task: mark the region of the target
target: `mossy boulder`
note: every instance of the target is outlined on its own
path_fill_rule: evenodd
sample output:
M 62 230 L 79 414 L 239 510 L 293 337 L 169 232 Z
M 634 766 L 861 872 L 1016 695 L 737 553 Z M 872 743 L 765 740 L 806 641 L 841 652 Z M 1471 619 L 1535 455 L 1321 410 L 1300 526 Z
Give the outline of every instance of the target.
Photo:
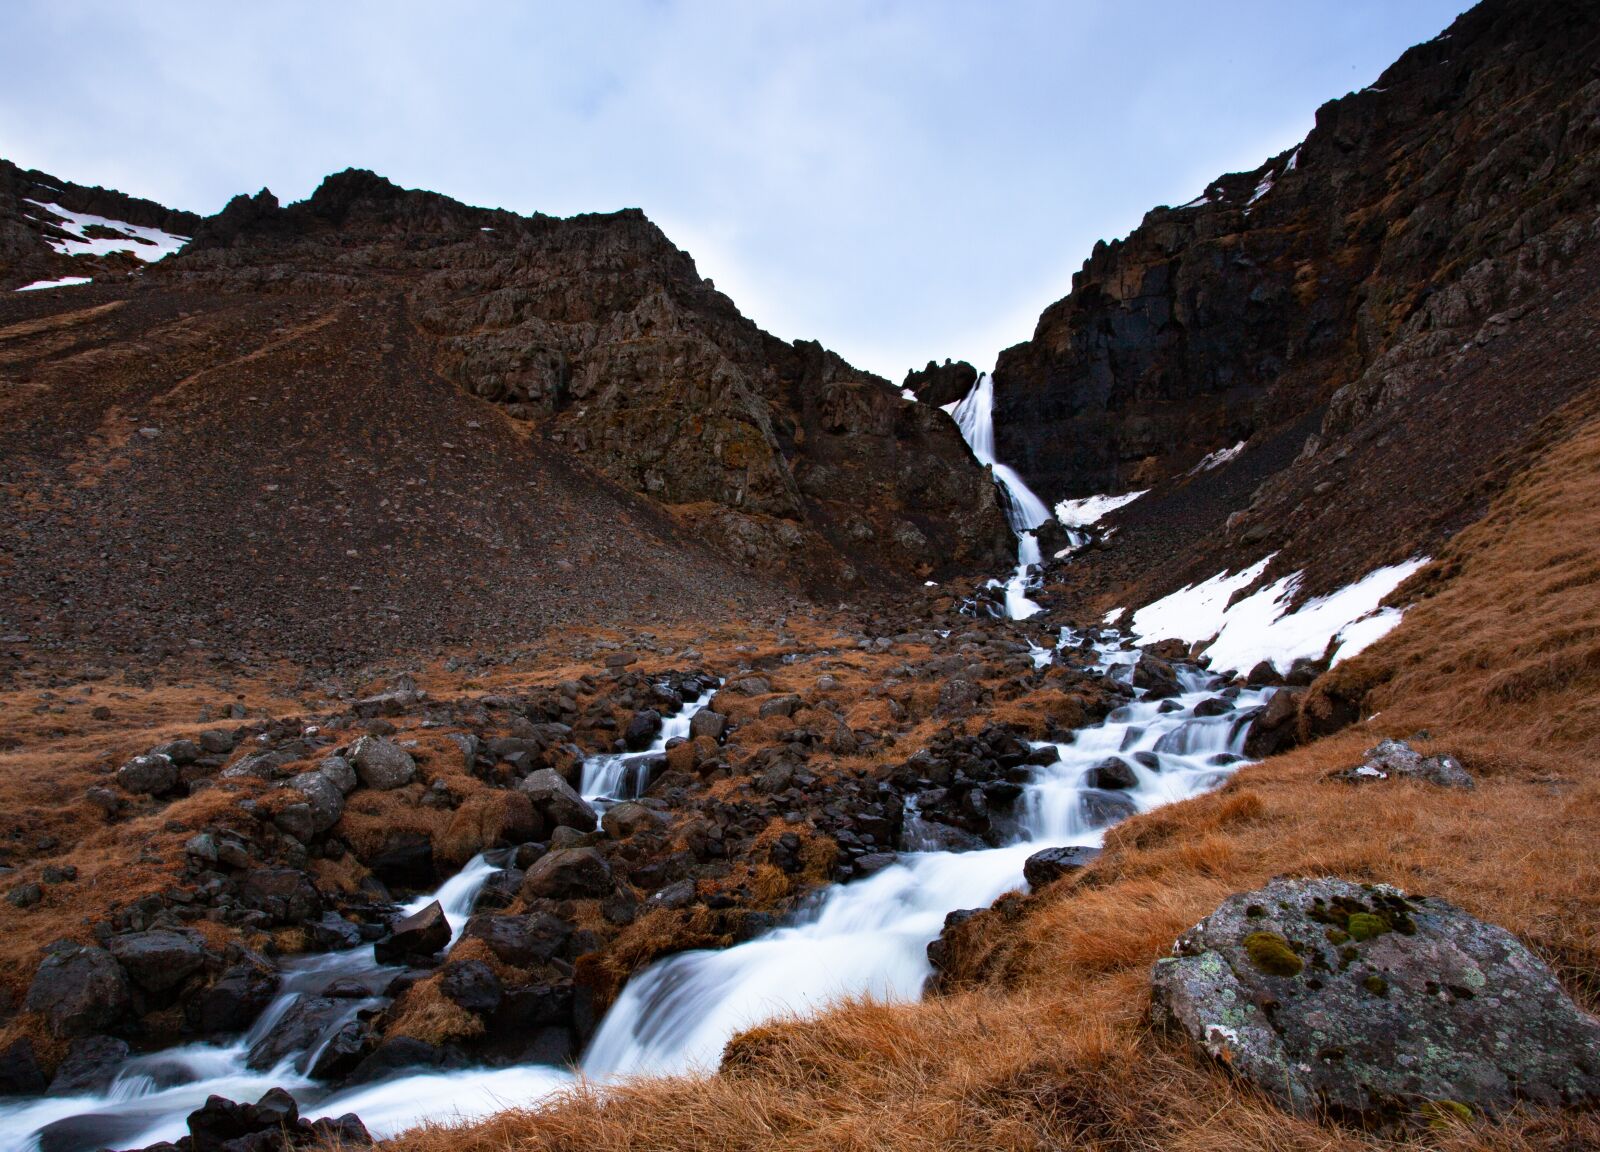
M 1158 961 L 1152 975 L 1152 1017 L 1297 1113 L 1358 1119 L 1363 1122 L 1427 1124 L 1432 1117 L 1501 1114 L 1520 1103 L 1555 1106 L 1600 1104 L 1600 1023 L 1576 1007 L 1549 969 L 1510 934 L 1437 899 L 1408 896 L 1395 888 L 1330 879 L 1276 880 L 1263 889 L 1234 896 L 1175 942 L 1173 956 Z

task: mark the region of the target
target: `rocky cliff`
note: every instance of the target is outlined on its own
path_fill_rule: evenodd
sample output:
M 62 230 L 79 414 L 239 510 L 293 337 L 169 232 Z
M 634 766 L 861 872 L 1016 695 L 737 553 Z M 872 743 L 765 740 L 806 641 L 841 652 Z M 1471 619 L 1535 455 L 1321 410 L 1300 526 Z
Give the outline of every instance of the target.
M 1481 514 L 1483 493 L 1470 491 L 1480 470 L 1522 442 L 1531 426 L 1585 386 L 1585 376 L 1510 378 L 1491 369 L 1468 388 L 1461 357 L 1511 333 L 1532 310 L 1566 307 L 1590 289 L 1584 263 L 1600 229 L 1600 12 L 1575 0 L 1488 0 L 1397 60 L 1372 86 L 1322 106 L 1305 142 L 1250 171 L 1218 178 L 1190 205 L 1153 210 L 1127 239 L 1097 246 L 1065 297 L 1045 310 L 1031 340 L 1003 352 L 995 372 L 998 452 L 1047 499 L 1157 486 L 1155 497 L 1128 510 L 1135 520 L 1179 487 L 1190 523 L 1175 541 L 1189 547 L 1211 535 L 1253 548 L 1312 540 L 1310 513 L 1336 504 L 1404 549 Z M 1368 462 L 1394 482 L 1347 505 L 1345 476 Z M 1228 480 L 1224 470 L 1196 469 L 1211 453 L 1245 444 Z M 1400 495 L 1425 460 L 1431 491 Z M 1368 451 L 1381 435 L 1391 438 L 1383 452 Z M 1158 552 L 1173 556 L 1173 537 Z

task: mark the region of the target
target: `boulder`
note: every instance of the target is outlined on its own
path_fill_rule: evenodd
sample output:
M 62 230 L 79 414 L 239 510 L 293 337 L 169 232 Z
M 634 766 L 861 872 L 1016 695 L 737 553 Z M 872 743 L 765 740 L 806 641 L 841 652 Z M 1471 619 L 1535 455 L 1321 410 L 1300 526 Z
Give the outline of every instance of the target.
M 662 729 L 663 723 L 661 715 L 653 709 L 642 709 L 634 713 L 625 730 L 623 738 L 629 751 L 640 751 L 648 748 Z
M 708 708 L 702 708 L 690 718 L 689 735 L 692 740 L 703 736 L 715 741 L 720 741 L 727 730 L 727 720 L 725 716 Z
M 1277 879 L 1263 889 L 1231 897 L 1175 943 L 1172 956 L 1158 961 L 1152 973 L 1152 1018 L 1300 1115 L 1330 1114 L 1382 1122 L 1443 1104 L 1479 1113 L 1500 1114 L 1518 1104 L 1591 1106 L 1600 1101 L 1600 1022 L 1580 1011 L 1545 965 L 1509 933 L 1436 898 L 1410 897 L 1393 887 L 1324 879 Z
M 30 1096 L 39 1095 L 46 1091 L 49 1081 L 38 1062 L 31 1039 L 22 1035 L 0 1049 L 0 1097 L 17 1095 Z
M 326 757 L 318 763 L 318 771 L 337 786 L 342 795 L 348 795 L 359 784 L 359 777 L 349 759 L 343 756 L 334 755 Z
M 1028 857 L 1024 864 L 1024 876 L 1031 889 L 1038 890 L 1064 875 L 1085 867 L 1100 855 L 1100 848 L 1085 846 L 1065 846 L 1045 849 Z
M 106 1036 L 80 1037 L 72 1041 L 49 1086 L 49 1093 L 56 1096 L 100 1092 L 110 1084 L 129 1054 L 130 1048 L 126 1041 Z
M 1259 759 L 1292 748 L 1298 741 L 1298 725 L 1300 704 L 1304 693 L 1301 689 L 1279 688 L 1252 721 L 1246 735 L 1244 750 L 1246 756 Z
M 179 768 L 168 755 L 158 753 L 136 756 L 116 770 L 116 782 L 127 792 L 134 794 L 161 795 L 175 787 L 179 779 Z
M 313 833 L 318 834 L 328 831 L 338 822 L 343 813 L 345 789 L 324 767 L 300 775 L 288 782 L 287 787 L 301 794 L 309 811 Z
M 1169 662 L 1145 651 L 1134 666 L 1132 674 L 1132 687 L 1144 690 L 1144 699 L 1158 700 L 1178 695 L 1182 690 L 1175 670 Z
M 595 830 L 598 824 L 594 811 L 570 785 L 552 769 L 541 769 L 529 775 L 518 787 L 527 794 L 534 807 L 544 820 L 547 827 L 566 826 L 585 833 Z
M 304 994 L 295 1000 L 248 1051 L 247 1063 L 250 1068 L 260 1071 L 268 1070 L 293 1057 L 302 1057 L 295 1063 L 302 1066 L 324 1038 L 331 1036 L 354 1012 L 354 1002 L 347 999 Z
M 574 931 L 572 925 L 551 913 L 537 911 L 524 916 L 510 915 L 478 915 L 471 918 L 465 930 L 465 935 L 483 940 L 498 960 L 515 967 L 524 967 L 547 962 L 561 952 Z
M 476 960 L 455 961 L 446 966 L 440 978 L 439 987 L 441 993 L 464 1010 L 480 1014 L 493 1013 L 499 1006 L 503 993 L 502 985 L 489 964 Z
M 249 1027 L 277 994 L 279 975 L 265 959 L 242 950 L 237 963 L 230 964 L 210 987 L 189 998 L 185 1004 L 185 1022 L 190 1029 L 201 1034 L 240 1032 Z
M 362 784 L 377 790 L 391 790 L 411 782 L 416 772 L 416 764 L 411 754 L 391 741 L 378 736 L 363 736 L 349 749 L 348 758 Z
M 417 912 L 397 919 L 391 923 L 389 936 L 375 945 L 375 957 L 379 963 L 388 964 L 402 962 L 408 958 L 427 958 L 435 955 L 446 947 L 450 940 L 451 930 L 440 903 L 436 900 Z
M 288 868 L 255 868 L 246 874 L 240 886 L 240 896 L 244 903 L 265 913 L 277 924 L 297 924 L 321 915 L 322 901 L 313 881 L 304 871 Z
M 663 817 L 652 809 L 640 803 L 628 801 L 617 804 L 607 809 L 601 822 L 607 835 L 616 839 L 624 839 L 637 833 L 657 827 L 664 822 Z
M 1138 778 L 1132 767 L 1125 761 L 1117 757 L 1110 757 L 1091 768 L 1085 778 L 1088 787 L 1110 790 L 1132 789 L 1138 785 Z
M 1470 789 L 1475 786 L 1474 779 L 1454 756 L 1446 755 L 1424 757 L 1403 741 L 1387 739 L 1367 751 L 1363 764 L 1334 772 L 1333 778 L 1352 783 L 1362 783 L 1390 779 L 1404 778 L 1444 787 Z
M 575 847 L 550 851 L 528 869 L 524 879 L 522 891 L 524 899 L 552 898 L 558 899 L 608 896 L 615 885 L 610 865 L 599 851 L 591 847 Z
M 187 929 L 153 929 L 112 937 L 108 943 L 108 949 L 136 985 L 148 992 L 159 994 L 175 989 L 204 965 L 207 956 L 200 933 Z
M 58 1038 L 80 1037 L 99 1032 L 118 1021 L 131 1005 L 131 987 L 126 973 L 110 952 L 102 948 L 61 943 L 41 964 L 29 988 L 25 1002 L 26 1010 L 43 1014 L 50 1032 Z

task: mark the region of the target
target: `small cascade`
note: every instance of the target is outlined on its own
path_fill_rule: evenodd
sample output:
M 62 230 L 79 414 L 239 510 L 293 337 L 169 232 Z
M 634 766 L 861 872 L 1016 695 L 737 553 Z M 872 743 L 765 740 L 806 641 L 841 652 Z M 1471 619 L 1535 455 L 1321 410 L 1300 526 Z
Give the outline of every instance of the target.
M 712 683 L 693 701 L 685 701 L 679 712 L 663 720 L 661 731 L 649 747 L 642 751 L 601 755 L 588 758 L 583 764 L 579 792 L 591 804 L 607 804 L 636 798 L 643 794 L 648 785 L 651 768 L 664 753 L 668 744 L 675 739 L 688 737 L 693 716 L 710 703 L 721 683 Z
M 1026 857 L 1046 847 L 1099 844 L 1107 826 L 1130 815 L 1197 794 L 1218 785 L 1241 757 L 1245 722 L 1270 697 L 1271 689 L 1240 692 L 1234 712 L 1215 717 L 1195 715 L 1196 706 L 1210 698 L 1215 681 L 1205 674 L 1185 674 L 1182 693 L 1170 701 L 1133 700 L 1099 726 L 1079 731 L 1072 742 L 1055 745 L 1060 760 L 1036 770 L 1024 790 L 1016 842 L 1002 848 L 964 852 L 914 851 L 872 877 L 826 890 L 792 924 L 729 950 L 680 953 L 636 974 L 604 1020 L 583 1061 L 584 1074 L 596 1079 L 644 1073 L 677 1073 L 715 1068 L 728 1038 L 743 1029 L 780 1015 L 813 1012 L 842 997 L 864 995 L 895 999 L 915 999 L 931 971 L 925 952 L 951 910 L 987 905 L 1004 892 L 1022 886 Z M 1134 787 L 1112 790 L 1097 787 L 1099 770 L 1114 757 L 1132 769 Z M 1130 671 L 1138 650 L 1098 644 L 1101 667 L 1112 674 Z M 913 810 L 907 813 L 908 843 L 935 844 L 938 838 Z
M 308 1116 L 338 1115 L 350 1108 L 334 1108 L 338 1098 L 317 1104 L 325 1090 L 306 1074 L 323 1047 L 358 1011 L 381 1004 L 380 993 L 405 969 L 377 962 L 371 943 L 342 951 L 294 958 L 283 963 L 278 993 L 246 1033 L 229 1042 L 190 1044 L 128 1059 L 105 1092 L 0 1103 L 0 1152 L 32 1152 L 44 1146 L 55 1152 L 85 1152 L 104 1147 L 138 1147 L 187 1135 L 186 1116 L 213 1095 L 253 1101 L 275 1085 L 293 1091 Z M 335 981 L 353 981 L 370 991 L 371 997 L 340 999 L 347 1010 L 322 1026 L 311 1046 L 285 1054 L 273 1068 L 251 1068 L 250 1056 L 301 999 L 318 996 Z M 398 914 L 411 914 L 438 900 L 451 927 L 451 946 L 460 938 L 481 888 L 498 869 L 479 854 L 434 892 L 422 895 L 401 906 Z M 425 1100 L 411 1116 L 427 1115 Z
M 1009 524 L 1018 538 L 1018 564 L 1011 578 L 1003 583 L 994 580 L 991 586 L 1004 588 L 1006 617 L 1013 619 L 1027 619 L 1042 609 L 1028 597 L 1035 570 L 1042 560 L 1035 530 L 1050 518 L 1051 511 L 1031 490 L 1015 470 L 999 462 L 995 455 L 993 423 L 993 380 L 991 374 L 983 373 L 966 397 L 945 407 L 952 416 L 980 464 L 990 467 L 1007 496 L 1006 511 Z

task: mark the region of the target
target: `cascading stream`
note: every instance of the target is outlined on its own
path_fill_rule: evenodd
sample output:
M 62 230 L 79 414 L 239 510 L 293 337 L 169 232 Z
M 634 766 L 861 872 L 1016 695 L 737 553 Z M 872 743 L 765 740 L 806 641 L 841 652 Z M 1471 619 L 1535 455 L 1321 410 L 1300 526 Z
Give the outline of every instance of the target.
M 931 969 L 925 953 L 950 911 L 987 905 L 1004 892 L 1021 887 L 1026 857 L 1048 846 L 1097 845 L 1110 822 L 1197 794 L 1217 785 L 1239 762 L 1248 719 L 1273 690 L 1242 690 L 1231 713 L 1197 717 L 1194 706 L 1211 697 L 1215 679 L 1204 673 L 1184 672 L 1181 694 L 1169 701 L 1134 700 L 1057 748 L 1059 762 L 1036 769 L 1019 800 L 1015 842 L 990 850 L 909 852 L 873 877 L 825 889 L 789 925 L 727 950 L 678 953 L 640 972 L 626 985 L 588 1049 L 581 1070 L 592 1079 L 712 1069 L 735 1032 L 779 1015 L 814 1012 L 842 996 L 867 995 L 903 1000 L 917 998 Z M 251 1100 L 276 1085 L 296 1093 L 308 1118 L 356 1112 L 378 1137 L 427 1121 L 467 1120 L 538 1101 L 574 1081 L 567 1069 L 536 1065 L 408 1075 L 331 1094 L 302 1072 L 311 1053 L 299 1051 L 264 1073 L 248 1068 L 247 1054 L 300 995 L 314 994 L 338 978 L 356 978 L 378 991 L 400 970 L 377 965 L 370 945 L 286 964 L 279 996 L 247 1034 L 231 1044 L 187 1046 L 129 1060 L 106 1093 L 0 1106 L 0 1152 L 36 1152 L 74 1152 L 106 1146 L 134 1147 L 183 1135 L 186 1116 L 212 1094 Z M 495 868 L 480 856 L 436 892 L 404 905 L 411 912 L 438 898 L 458 939 L 479 890 Z M 584 793 L 617 796 L 628 787 L 628 757 L 604 756 L 584 766 Z M 1124 760 L 1137 780 L 1131 789 L 1109 792 L 1087 786 L 1091 769 L 1113 755 Z M 1139 652 L 1119 642 L 1096 644 L 1099 667 L 1126 683 Z M 709 692 L 664 727 L 659 744 L 682 734 Z M 1040 647 L 1034 660 L 1046 663 L 1055 653 Z M 1078 640 L 1064 631 L 1061 647 Z
M 651 767 L 664 752 L 671 740 L 688 737 L 694 715 L 707 706 L 720 685 L 714 682 L 696 699 L 685 702 L 679 712 L 663 719 L 662 729 L 650 746 L 643 751 L 601 755 L 588 758 L 583 764 L 579 791 L 583 798 L 592 804 L 606 804 L 636 798 L 645 792 Z
M 944 407 L 952 416 L 979 463 L 988 466 L 1007 494 L 1007 519 L 1018 540 L 1018 565 L 1012 577 L 1002 585 L 997 580 L 991 586 L 1004 586 L 1006 614 L 1010 619 L 1027 619 L 1042 609 L 1027 596 L 1031 570 L 1042 561 L 1035 530 L 1051 517 L 1051 511 L 1031 490 L 1015 470 L 999 461 L 995 455 L 993 423 L 993 379 L 989 373 L 983 373 L 966 397 Z

